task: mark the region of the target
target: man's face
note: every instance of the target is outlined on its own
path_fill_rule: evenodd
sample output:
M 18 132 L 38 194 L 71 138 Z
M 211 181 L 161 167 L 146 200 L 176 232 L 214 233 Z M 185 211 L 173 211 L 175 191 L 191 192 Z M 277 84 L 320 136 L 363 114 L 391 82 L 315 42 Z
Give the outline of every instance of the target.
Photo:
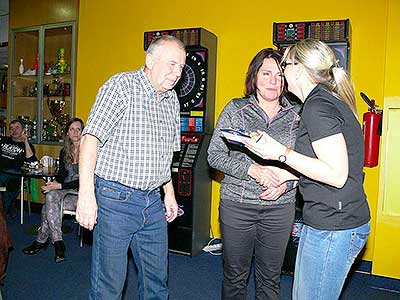
M 176 84 L 180 78 L 186 59 L 186 51 L 178 47 L 176 43 L 170 41 L 166 41 L 161 45 L 152 53 L 147 55 L 146 60 L 146 65 L 148 72 L 149 78 L 153 86 L 158 93 L 162 93 L 172 89 Z
M 13 140 L 20 140 L 22 136 L 23 132 L 22 124 L 17 122 L 10 125 L 10 134 Z

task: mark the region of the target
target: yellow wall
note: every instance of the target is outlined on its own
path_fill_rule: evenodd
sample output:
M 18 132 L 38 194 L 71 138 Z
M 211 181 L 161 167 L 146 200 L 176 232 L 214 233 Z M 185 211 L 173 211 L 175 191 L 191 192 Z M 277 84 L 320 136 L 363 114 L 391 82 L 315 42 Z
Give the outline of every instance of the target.
M 386 55 L 385 76 L 384 95 L 385 97 L 400 96 L 400 62 L 399 57 L 400 41 L 399 36 L 400 38 L 400 1 L 396 0 L 389 0 L 388 11 L 388 28 L 387 32 Z
M 394 5 L 397 0 L 338 0 L 329 3 L 329 8 L 319 0 L 309 0 L 304 3 L 292 0 L 286 2 L 258 0 L 249 1 L 231 0 L 205 0 L 200 2 L 149 0 L 124 1 L 120 0 L 109 1 L 103 0 L 93 1 L 81 0 L 79 11 L 77 74 L 77 100 L 76 111 L 78 116 L 87 117 L 99 86 L 111 75 L 117 72 L 139 68 L 144 62 L 143 39 L 143 31 L 191 27 L 203 27 L 218 35 L 218 44 L 216 94 L 216 117 L 231 98 L 243 95 L 245 73 L 251 58 L 262 48 L 272 46 L 272 22 L 325 20 L 349 18 L 352 26 L 351 57 L 351 71 L 358 95 L 361 90 L 383 106 L 384 90 L 393 91 L 392 84 L 385 80 L 385 62 L 387 46 L 387 27 L 388 1 L 398 9 L 398 3 Z M 372 233 L 363 259 L 371 260 L 373 251 L 375 216 L 378 191 L 379 168 L 366 169 L 365 186 L 372 212 Z M 212 226 L 214 235 L 219 236 L 218 214 L 219 183 L 213 182 L 213 193 Z M 392 43 L 398 43 L 398 37 L 391 39 L 393 61 L 399 66 L 398 56 L 393 52 L 397 49 Z M 390 19 L 390 27 L 399 27 L 400 19 L 397 14 Z M 360 117 L 367 107 L 358 96 L 358 105 Z
M 373 274 L 391 277 L 400 279 L 400 262 L 398 259 L 398 251 L 400 244 L 397 238 L 400 228 L 400 208 L 399 201 L 400 191 L 398 187 L 398 180 L 400 173 L 398 166 L 400 161 L 399 151 L 400 147 L 400 135 L 398 131 L 400 124 L 400 87 L 399 83 L 400 79 L 400 62 L 398 58 L 400 28 L 399 24 L 400 16 L 400 2 L 397 0 L 389 0 L 388 11 L 388 24 L 386 50 L 385 79 L 384 87 L 385 105 L 383 124 L 383 133 L 381 147 L 380 168 L 380 183 L 379 196 L 376 217 L 376 223 L 375 246 L 373 256 L 373 266 L 372 270 Z

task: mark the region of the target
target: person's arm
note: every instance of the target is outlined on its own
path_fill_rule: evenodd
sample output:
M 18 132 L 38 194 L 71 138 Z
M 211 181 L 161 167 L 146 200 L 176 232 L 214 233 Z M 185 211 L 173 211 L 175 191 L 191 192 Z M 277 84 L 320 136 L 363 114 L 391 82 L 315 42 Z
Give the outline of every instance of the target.
M 177 216 L 178 211 L 178 207 L 175 196 L 174 191 L 172 180 L 171 180 L 163 186 L 164 193 L 165 197 L 164 196 L 165 213 L 167 222 L 172 222 Z
M 279 187 L 281 184 L 280 178 L 278 176 L 274 171 L 274 169 L 269 166 L 265 166 L 255 163 L 253 164 L 252 164 L 248 170 L 248 175 L 252 177 L 252 178 L 256 180 L 256 182 L 265 187 Z
M 314 180 L 328 184 L 338 188 L 342 188 L 348 178 L 348 161 L 347 148 L 343 134 L 340 133 L 312 142 L 312 146 L 317 158 L 308 157 L 292 150 L 286 155 L 287 159 L 286 164 L 306 176 Z M 250 141 L 247 146 L 253 152 L 265 159 L 271 159 L 278 160 L 279 156 L 287 153 L 287 147 L 279 143 L 263 132 L 263 138 L 257 143 Z M 287 181 L 294 178 L 286 178 Z
M 57 174 L 55 180 L 60 183 L 63 183 L 66 177 L 68 176 L 67 171 L 65 167 L 65 155 L 63 149 L 62 149 L 59 154 L 59 161 Z
M 324 98 L 315 99 L 304 108 L 302 118 L 311 140 L 311 145 L 315 154 L 316 158 L 307 156 L 299 153 L 293 150 L 288 150 L 288 148 L 276 141 L 264 132 L 262 138 L 257 143 L 249 140 L 247 147 L 252 151 L 265 159 L 271 159 L 278 160 L 279 156 L 286 154 L 286 164 L 306 176 L 314 180 L 339 188 L 343 187 L 348 178 L 349 166 L 346 141 L 341 131 L 341 127 L 344 121 L 338 109 L 331 103 L 323 100 Z
M 33 151 L 29 142 L 28 137 L 25 133 L 22 134 L 22 138 L 25 148 L 25 157 L 26 159 L 30 159 L 33 155 L 34 157 L 34 151 Z
M 349 169 L 347 150 L 346 142 L 342 133 L 327 137 L 312 143 L 313 150 L 318 158 L 317 159 L 308 157 L 298 153 L 297 152 L 289 153 L 286 163 L 290 166 L 306 176 L 318 181 L 331 185 L 337 188 L 343 187 L 347 180 Z
M 78 196 L 78 200 L 76 212 L 76 218 L 80 225 L 90 230 L 92 230 L 97 221 L 97 205 L 94 188 L 94 173 L 97 157 L 98 138 L 89 134 L 85 134 L 81 139 L 79 159 L 79 176 L 80 186 Z
M 226 106 L 219 116 L 218 121 L 213 133 L 208 149 L 208 162 L 211 167 L 231 176 L 235 177 L 239 179 L 245 180 L 250 178 L 248 173 L 252 162 L 249 160 L 238 159 L 230 155 L 230 151 L 234 151 L 229 148 L 227 143 L 222 136 L 222 128 L 238 127 L 231 121 L 234 120 L 233 113 L 237 108 L 234 104 L 234 99 L 226 105 Z M 244 152 L 246 149 L 242 148 Z
M 57 190 L 62 189 L 62 187 L 61 183 L 60 183 L 55 180 L 47 183 L 41 188 L 44 193 L 46 193 L 52 190 Z

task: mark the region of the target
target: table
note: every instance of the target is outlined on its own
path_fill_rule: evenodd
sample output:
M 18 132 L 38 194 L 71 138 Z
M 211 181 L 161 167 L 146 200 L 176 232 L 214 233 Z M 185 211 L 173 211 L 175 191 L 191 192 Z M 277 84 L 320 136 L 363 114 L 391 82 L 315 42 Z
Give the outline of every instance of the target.
M 21 219 L 20 221 L 22 225 L 23 223 L 23 215 L 24 187 L 24 179 L 27 178 L 41 178 L 48 182 L 51 180 L 53 180 L 56 175 L 56 172 L 47 168 L 35 169 L 15 168 L 11 168 L 13 169 L 6 169 L 2 170 L 2 172 L 9 175 L 13 175 L 21 178 L 21 187 L 20 193 L 21 193 L 20 197 L 21 201 Z

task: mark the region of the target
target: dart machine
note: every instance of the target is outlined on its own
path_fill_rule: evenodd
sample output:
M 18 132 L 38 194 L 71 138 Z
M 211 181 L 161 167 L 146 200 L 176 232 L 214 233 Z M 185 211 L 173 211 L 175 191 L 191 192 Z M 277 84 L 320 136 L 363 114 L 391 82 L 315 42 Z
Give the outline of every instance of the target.
M 170 35 L 176 37 L 185 44 L 187 53 L 186 62 L 181 78 L 175 88 L 180 104 L 181 140 L 181 151 L 174 154 L 172 166 L 172 179 L 179 208 L 183 215 L 178 216 L 173 222 L 168 225 L 169 243 L 169 250 L 175 252 L 193 256 L 199 254 L 210 238 L 211 183 L 210 171 L 207 161 L 207 150 L 214 126 L 215 104 L 216 55 L 217 47 L 217 37 L 212 33 L 202 28 L 190 28 L 144 32 L 144 49 L 146 50 L 154 38 L 163 35 Z

